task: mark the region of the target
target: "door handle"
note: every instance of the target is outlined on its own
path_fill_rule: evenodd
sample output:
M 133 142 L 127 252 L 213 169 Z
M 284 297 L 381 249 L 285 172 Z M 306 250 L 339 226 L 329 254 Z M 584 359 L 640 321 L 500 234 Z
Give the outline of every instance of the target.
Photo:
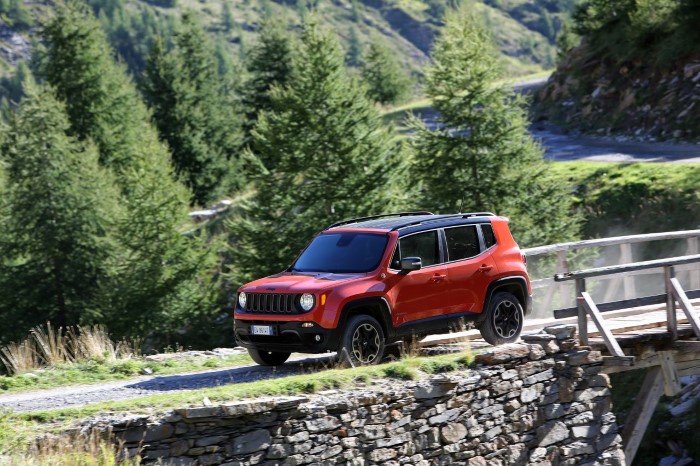
M 493 268 L 493 266 L 485 264 L 483 264 L 478 270 L 481 272 L 488 272 L 492 270 Z
M 438 282 L 446 278 L 446 275 L 442 275 L 436 274 L 430 279 L 433 281 Z

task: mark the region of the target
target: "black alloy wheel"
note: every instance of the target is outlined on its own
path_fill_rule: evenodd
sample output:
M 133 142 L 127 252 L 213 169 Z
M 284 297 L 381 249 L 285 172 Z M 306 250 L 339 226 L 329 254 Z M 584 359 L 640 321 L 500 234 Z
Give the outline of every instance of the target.
M 345 365 L 354 366 L 377 364 L 383 357 L 385 346 L 385 339 L 383 330 L 377 320 L 370 316 L 366 315 L 358 315 L 350 318 L 346 325 L 339 350 L 339 355 L 340 359 Z
M 523 327 L 524 319 L 524 315 L 522 306 L 518 300 L 512 293 L 506 292 L 498 292 L 493 297 L 489 305 L 486 317 L 479 327 L 480 332 L 485 341 L 492 345 L 497 345 L 516 341 L 519 337 Z

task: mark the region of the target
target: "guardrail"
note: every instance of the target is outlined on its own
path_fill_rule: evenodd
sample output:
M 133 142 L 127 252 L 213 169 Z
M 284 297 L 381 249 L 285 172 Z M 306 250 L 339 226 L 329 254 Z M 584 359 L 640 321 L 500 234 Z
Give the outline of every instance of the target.
M 619 246 L 620 264 L 628 264 L 634 261 L 632 244 L 666 240 L 686 240 L 685 251 L 686 255 L 700 254 L 700 229 L 678 231 L 613 237 L 555 244 L 523 249 L 523 253 L 527 256 L 529 260 L 556 254 L 555 273 L 560 274 L 570 273 L 568 252 L 586 249 Z M 534 290 L 544 290 L 544 294 L 539 301 L 539 306 L 548 310 L 552 310 L 552 304 L 558 291 L 562 305 L 573 300 L 574 294 L 571 284 L 563 281 L 557 283 L 552 276 L 535 279 L 531 282 Z M 637 293 L 634 276 L 657 273 L 652 269 L 657 267 L 629 270 L 624 275 L 600 276 L 604 280 L 613 280 L 608 287 L 603 301 L 610 301 L 618 288 L 622 287 L 624 298 L 628 300 L 633 299 Z M 676 268 L 677 272 L 686 271 L 690 272 L 690 288 L 700 289 L 700 270 L 691 266 L 685 267 L 681 266 Z
M 554 280 L 558 282 L 575 281 L 577 306 L 573 308 L 563 309 L 554 311 L 555 319 L 578 316 L 579 338 L 582 345 L 588 345 L 588 316 L 592 319 L 604 341 L 609 352 L 614 356 L 625 357 L 611 331 L 605 327 L 601 313 L 652 304 L 666 303 L 667 319 L 667 330 L 671 335 L 673 339 L 677 339 L 678 333 L 675 304 L 677 301 L 686 316 L 696 336 L 700 339 L 700 320 L 694 313 L 693 307 L 690 302 L 691 298 L 700 297 L 700 289 L 685 292 L 675 275 L 675 268 L 680 265 L 700 263 L 700 254 L 685 256 L 613 266 L 603 267 L 555 275 Z M 665 294 L 649 296 L 605 303 L 598 305 L 586 290 L 586 279 L 596 277 L 626 273 L 663 267 L 664 272 Z

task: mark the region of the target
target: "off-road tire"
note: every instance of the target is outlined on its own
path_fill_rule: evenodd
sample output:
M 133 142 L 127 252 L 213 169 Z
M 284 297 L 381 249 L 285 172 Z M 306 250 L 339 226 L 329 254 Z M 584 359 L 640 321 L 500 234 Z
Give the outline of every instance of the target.
M 383 358 L 385 346 L 385 337 L 383 329 L 376 319 L 367 315 L 355 315 L 348 320 L 344 329 L 338 353 L 341 364 L 353 367 L 365 365 L 371 365 L 379 363 Z
M 249 348 L 248 352 L 253 361 L 260 365 L 265 366 L 274 366 L 281 365 L 286 362 L 289 357 L 291 353 L 285 352 L 275 352 Z
M 516 341 L 519 337 L 523 327 L 524 315 L 522 306 L 516 297 L 512 294 L 508 292 L 498 292 L 493 297 L 490 302 L 485 320 L 479 325 L 479 330 L 483 339 L 491 345 L 498 345 Z

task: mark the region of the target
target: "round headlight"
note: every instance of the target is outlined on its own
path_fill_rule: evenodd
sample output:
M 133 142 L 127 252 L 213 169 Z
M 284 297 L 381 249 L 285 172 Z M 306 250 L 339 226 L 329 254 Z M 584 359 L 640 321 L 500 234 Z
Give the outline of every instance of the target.
M 241 308 L 244 309 L 245 309 L 246 305 L 247 297 L 245 292 L 240 292 L 238 296 L 238 302 Z
M 300 300 L 300 304 L 303 310 L 308 311 L 312 309 L 314 305 L 315 301 L 314 295 L 306 293 L 301 296 Z

